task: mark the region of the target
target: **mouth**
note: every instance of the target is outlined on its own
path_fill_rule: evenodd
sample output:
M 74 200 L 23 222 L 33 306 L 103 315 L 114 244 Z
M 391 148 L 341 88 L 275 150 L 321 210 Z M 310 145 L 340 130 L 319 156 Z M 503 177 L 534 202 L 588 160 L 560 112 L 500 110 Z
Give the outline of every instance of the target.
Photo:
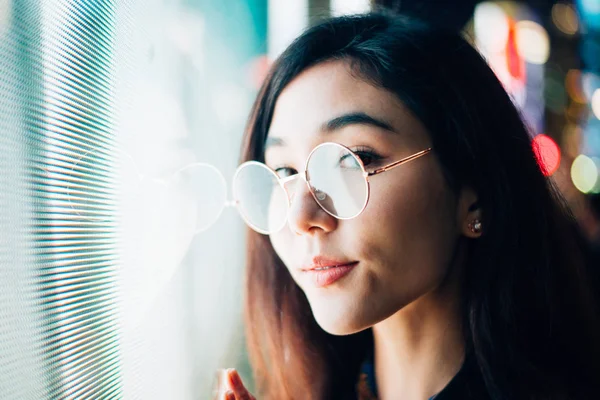
M 309 265 L 301 270 L 310 276 L 313 284 L 317 287 L 323 287 L 328 286 L 339 280 L 352 271 L 359 262 L 357 261 L 350 261 L 330 259 L 323 257 L 315 257 L 310 265 Z

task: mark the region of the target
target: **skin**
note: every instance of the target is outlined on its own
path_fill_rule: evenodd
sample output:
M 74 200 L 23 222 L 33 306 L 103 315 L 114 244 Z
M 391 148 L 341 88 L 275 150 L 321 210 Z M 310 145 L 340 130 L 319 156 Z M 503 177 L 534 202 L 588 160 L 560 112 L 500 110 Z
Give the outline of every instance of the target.
M 466 225 L 481 214 L 475 205 L 477 196 L 469 187 L 454 193 L 446 183 L 434 151 L 427 155 L 370 178 L 371 190 L 369 202 L 365 210 L 355 219 L 339 220 L 326 213 L 314 200 L 306 184 L 301 179 L 292 187 L 293 197 L 286 227 L 269 237 L 276 252 L 307 297 L 316 321 L 328 333 L 345 336 L 372 327 L 375 341 L 375 366 L 380 400 L 401 397 L 408 400 L 428 398 L 442 390 L 460 368 L 464 355 L 459 313 L 460 279 L 462 269 L 465 237 L 477 238 Z M 265 154 L 266 164 L 280 173 L 290 174 L 302 171 L 307 157 L 314 147 L 323 142 L 337 142 L 351 149 L 376 153 L 380 159 L 362 155 L 368 172 L 431 147 L 431 138 L 424 126 L 392 93 L 369 84 L 352 73 L 348 63 L 339 60 L 319 64 L 308 69 L 295 78 L 283 91 L 277 101 L 269 133 L 269 145 Z M 315 287 L 309 273 L 302 270 L 317 255 L 358 263 L 348 275 L 328 286 Z M 366 123 L 351 123 L 335 129 L 325 129 L 328 121 L 352 113 L 362 113 L 382 122 L 387 128 Z

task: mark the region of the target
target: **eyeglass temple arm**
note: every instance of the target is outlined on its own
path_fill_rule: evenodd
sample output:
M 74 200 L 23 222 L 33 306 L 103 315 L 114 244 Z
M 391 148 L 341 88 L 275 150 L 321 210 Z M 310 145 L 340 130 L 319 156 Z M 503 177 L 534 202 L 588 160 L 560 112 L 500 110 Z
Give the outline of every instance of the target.
M 367 176 L 371 176 L 387 171 L 396 167 L 403 164 L 418 158 L 430 152 L 433 148 L 428 148 L 412 155 L 382 167 L 375 170 L 367 173 Z

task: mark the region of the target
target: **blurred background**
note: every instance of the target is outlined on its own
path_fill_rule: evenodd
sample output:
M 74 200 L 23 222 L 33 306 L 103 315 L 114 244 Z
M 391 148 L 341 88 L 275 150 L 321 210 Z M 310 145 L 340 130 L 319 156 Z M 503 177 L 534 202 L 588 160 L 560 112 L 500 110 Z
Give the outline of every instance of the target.
M 484 55 L 520 109 L 531 130 L 534 150 L 546 175 L 558 185 L 571 206 L 593 251 L 600 249 L 599 201 L 600 177 L 600 0 L 554 1 L 493 1 L 241 0 L 0 0 L 0 399 L 210 399 L 217 368 L 236 367 L 252 388 L 241 318 L 244 259 L 244 226 L 234 209 L 223 207 L 238 160 L 240 142 L 252 101 L 271 62 L 305 28 L 327 16 L 361 12 L 382 5 L 427 18 L 437 24 L 461 30 Z

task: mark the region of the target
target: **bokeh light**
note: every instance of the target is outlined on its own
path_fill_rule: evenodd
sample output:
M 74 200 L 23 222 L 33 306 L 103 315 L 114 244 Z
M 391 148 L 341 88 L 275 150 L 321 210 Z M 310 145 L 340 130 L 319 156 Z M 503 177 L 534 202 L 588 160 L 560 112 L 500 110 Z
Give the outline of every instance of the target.
M 535 64 L 544 64 L 548 59 L 550 51 L 550 43 L 548 34 L 544 28 L 536 22 L 524 20 L 516 23 L 516 41 L 519 54 L 528 62 Z
M 581 81 L 582 88 L 586 98 L 591 99 L 596 89 L 600 88 L 600 76 L 591 72 L 586 72 L 582 74 Z
M 248 77 L 250 85 L 257 90 L 260 88 L 269 71 L 272 64 L 272 60 L 266 55 L 261 55 L 254 58 L 248 66 Z
M 484 48 L 488 52 L 497 52 L 504 51 L 509 35 L 509 23 L 507 15 L 500 6 L 491 2 L 484 2 L 477 5 L 474 15 L 474 29 L 478 44 L 478 47 Z
M 594 92 L 591 99 L 591 106 L 593 111 L 596 118 L 600 119 L 600 88 L 599 88 L 594 91 Z
M 596 119 L 595 117 L 591 116 L 588 120 L 583 123 L 583 130 L 582 141 L 580 151 L 581 153 L 596 156 L 600 155 L 600 134 L 597 133 L 600 132 L 600 120 Z
M 542 172 L 545 176 L 551 176 L 556 172 L 560 164 L 561 154 L 559 147 L 553 139 L 544 134 L 539 134 L 533 139 L 532 144 L 535 155 Z
M 596 29 L 600 28 L 600 0 L 577 0 L 578 8 L 583 25 L 584 25 L 588 28 Z
M 573 158 L 577 156 L 581 147 L 582 135 L 582 131 L 581 127 L 577 124 L 572 122 L 567 122 L 564 127 L 562 131 L 562 141 L 561 146 L 562 152 L 566 157 Z
M 552 8 L 551 14 L 552 20 L 556 27 L 562 32 L 568 35 L 572 35 L 578 32 L 579 26 L 579 20 L 576 12 L 573 5 L 565 3 L 556 3 Z
M 333 0 L 330 2 L 331 14 L 334 16 L 338 16 L 347 14 L 351 14 L 367 12 L 371 9 L 371 5 L 369 0 Z
M 600 2 L 597 0 L 580 0 L 581 7 L 583 12 L 587 14 L 600 14 Z
M 292 1 L 268 0 L 268 41 L 267 45 L 269 59 L 276 59 L 291 42 L 305 29 L 309 22 L 309 16 L 308 1 Z
M 581 71 L 576 69 L 570 69 L 567 73 L 565 80 L 565 87 L 567 92 L 573 101 L 580 103 L 585 103 L 587 99 L 583 90 L 581 81 L 582 77 Z
M 571 167 L 571 176 L 573 183 L 578 190 L 584 193 L 596 192 L 598 189 L 598 166 L 593 159 L 585 155 L 580 155 L 575 158 Z

